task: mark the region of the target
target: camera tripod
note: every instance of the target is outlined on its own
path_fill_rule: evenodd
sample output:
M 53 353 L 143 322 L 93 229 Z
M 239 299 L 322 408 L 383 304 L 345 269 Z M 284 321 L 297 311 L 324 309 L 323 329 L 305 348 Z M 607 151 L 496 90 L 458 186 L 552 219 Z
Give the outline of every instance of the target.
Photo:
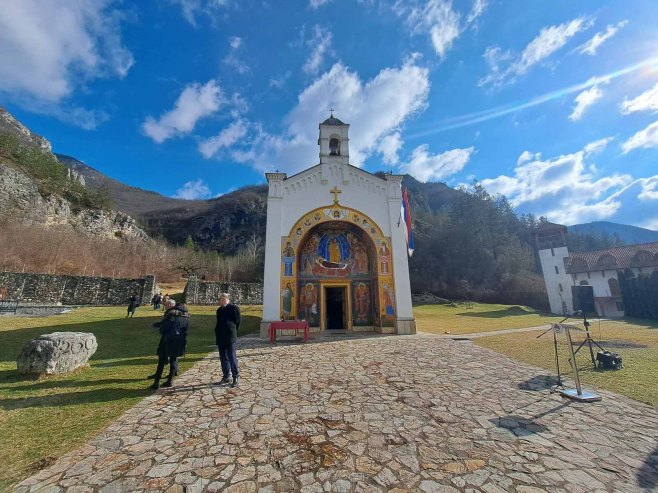
M 584 346 L 586 344 L 588 345 L 591 359 L 594 369 L 598 368 L 597 367 L 596 360 L 593 349 L 592 345 L 597 346 L 600 350 L 605 352 L 605 349 L 600 345 L 592 338 L 589 330 L 590 324 L 584 311 L 580 310 L 576 312 L 575 311 L 574 315 L 581 313 L 583 317 L 583 324 L 585 328 L 586 337 L 577 348 L 574 352 L 574 355 L 578 353 Z

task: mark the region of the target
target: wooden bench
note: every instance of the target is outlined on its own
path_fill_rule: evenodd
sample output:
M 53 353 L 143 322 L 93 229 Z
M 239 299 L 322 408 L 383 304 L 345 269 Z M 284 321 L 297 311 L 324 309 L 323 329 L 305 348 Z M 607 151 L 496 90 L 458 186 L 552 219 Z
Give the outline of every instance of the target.
M 269 328 L 270 343 L 274 343 L 276 339 L 276 331 L 295 331 L 296 336 L 299 330 L 303 331 L 303 338 L 304 342 L 308 341 L 310 329 L 307 321 L 284 321 L 280 322 L 271 322 Z

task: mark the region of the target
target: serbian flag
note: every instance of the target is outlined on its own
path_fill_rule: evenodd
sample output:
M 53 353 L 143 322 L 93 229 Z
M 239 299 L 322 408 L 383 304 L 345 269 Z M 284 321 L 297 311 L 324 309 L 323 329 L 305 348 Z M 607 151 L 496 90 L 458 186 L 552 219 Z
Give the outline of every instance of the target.
M 399 226 L 401 222 L 404 229 L 404 233 L 408 249 L 408 255 L 411 257 L 414 251 L 414 242 L 411 212 L 406 186 L 402 190 L 402 199 L 400 220 L 397 226 Z

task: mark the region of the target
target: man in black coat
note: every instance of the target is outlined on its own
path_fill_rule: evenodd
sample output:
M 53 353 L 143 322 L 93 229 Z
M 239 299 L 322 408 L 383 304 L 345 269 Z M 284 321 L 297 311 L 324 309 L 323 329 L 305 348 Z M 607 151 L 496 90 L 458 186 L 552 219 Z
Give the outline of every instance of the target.
M 218 300 L 219 306 L 217 310 L 217 321 L 215 329 L 216 343 L 218 347 L 223 377 L 219 384 L 228 384 L 230 381 L 232 387 L 238 386 L 238 364 L 236 351 L 237 335 L 240 324 L 240 311 L 238 306 L 230 302 L 229 293 L 221 293 Z M 229 379 L 229 373 L 232 377 L 232 383 Z
M 128 300 L 129 301 L 129 305 L 127 309 L 127 313 L 126 317 L 133 317 L 136 309 L 139 305 L 139 300 L 136 295 L 132 295 Z
M 167 304 L 163 320 L 152 325 L 159 329 L 161 336 L 159 344 L 156 353 L 159 358 L 158 365 L 155 374 L 148 378 L 154 378 L 154 382 L 151 388 L 156 390 L 160 387 L 159 382 L 162 376 L 165 364 L 169 362 L 169 374 L 166 381 L 161 387 L 171 387 L 172 385 L 174 376 L 178 373 L 178 363 L 177 358 L 185 354 L 186 344 L 186 339 L 189 326 L 189 314 L 184 304 L 176 304 L 174 300 L 170 300 Z

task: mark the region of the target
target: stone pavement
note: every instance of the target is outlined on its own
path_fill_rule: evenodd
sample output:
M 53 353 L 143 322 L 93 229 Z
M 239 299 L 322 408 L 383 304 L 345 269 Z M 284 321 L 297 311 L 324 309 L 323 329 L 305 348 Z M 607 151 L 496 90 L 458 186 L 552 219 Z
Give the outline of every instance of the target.
M 658 485 L 658 410 L 610 392 L 602 392 L 603 402 L 589 404 L 575 403 L 550 393 L 545 371 L 513 361 L 467 341 L 455 341 L 428 334 L 412 336 L 347 336 L 301 344 L 278 343 L 273 346 L 254 339 L 241 339 L 240 359 L 242 376 L 238 390 L 211 386 L 220 376 L 214 354 L 177 379 L 175 391 L 159 391 L 130 410 L 94 440 L 17 486 L 19 492 L 53 491 L 87 492 L 148 491 L 189 492 L 322 491 L 357 492 L 398 491 L 496 493 L 651 491 Z

